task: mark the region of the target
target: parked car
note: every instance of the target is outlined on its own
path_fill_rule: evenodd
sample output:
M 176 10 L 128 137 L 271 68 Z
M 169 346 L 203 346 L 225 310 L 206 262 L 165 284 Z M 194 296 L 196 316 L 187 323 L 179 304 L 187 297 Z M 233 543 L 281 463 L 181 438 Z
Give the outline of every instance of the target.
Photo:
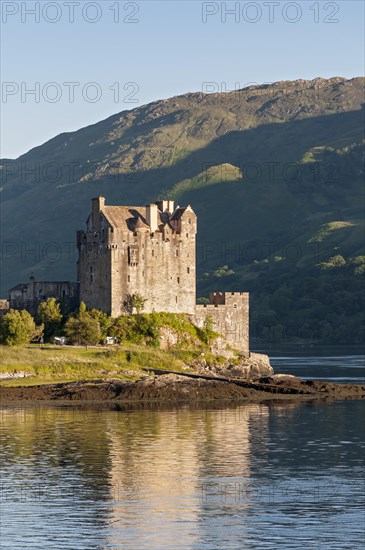
M 63 337 L 54 337 L 53 341 L 55 345 L 60 345 L 62 346 L 67 344 L 67 340 L 66 337 L 62 336 Z
M 118 338 L 114 337 L 107 336 L 105 339 L 105 344 L 108 345 L 113 345 L 118 343 L 117 339 Z

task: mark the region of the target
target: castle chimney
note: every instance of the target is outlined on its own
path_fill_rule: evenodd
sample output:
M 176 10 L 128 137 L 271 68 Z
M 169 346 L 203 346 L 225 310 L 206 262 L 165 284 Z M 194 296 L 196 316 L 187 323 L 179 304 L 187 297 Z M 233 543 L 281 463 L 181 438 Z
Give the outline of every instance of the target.
M 168 201 L 164 200 L 159 200 L 161 201 L 156 201 L 155 203 L 158 207 L 161 212 L 166 212 L 168 208 Z
M 92 225 L 95 229 L 98 223 L 99 215 L 100 211 L 104 208 L 105 204 L 105 198 L 101 196 L 97 197 L 92 199 Z
M 158 206 L 159 210 L 165 213 L 166 212 L 170 214 L 172 214 L 174 210 L 174 201 L 166 200 L 161 200 L 154 203 Z
M 147 223 L 150 227 L 150 232 L 154 232 L 158 230 L 158 206 L 155 204 L 148 204 L 150 205 L 146 205 L 146 219 Z

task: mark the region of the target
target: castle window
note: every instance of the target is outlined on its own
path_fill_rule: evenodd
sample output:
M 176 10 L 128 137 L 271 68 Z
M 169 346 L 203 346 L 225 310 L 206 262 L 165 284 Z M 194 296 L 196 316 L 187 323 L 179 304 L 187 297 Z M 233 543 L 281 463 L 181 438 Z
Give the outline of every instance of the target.
M 177 282 L 179 285 L 180 281 L 180 277 L 177 277 Z
M 234 307 L 236 310 L 237 308 L 237 304 L 234 304 L 233 308 Z
M 134 245 L 130 245 L 128 248 L 128 262 L 130 266 L 134 267 L 138 265 L 138 246 Z
M 189 234 L 187 232 L 186 235 L 187 239 L 189 236 Z
M 177 258 L 179 255 L 179 250 L 177 250 L 175 252 Z
M 128 282 L 130 282 L 130 278 L 129 274 L 127 278 Z
M 188 223 L 191 224 L 191 218 L 188 218 Z
M 152 257 L 154 257 L 154 250 L 152 250 Z
M 187 272 L 189 275 L 190 271 L 190 267 L 187 267 Z
M 177 304 L 178 301 L 178 297 L 176 295 L 175 300 Z

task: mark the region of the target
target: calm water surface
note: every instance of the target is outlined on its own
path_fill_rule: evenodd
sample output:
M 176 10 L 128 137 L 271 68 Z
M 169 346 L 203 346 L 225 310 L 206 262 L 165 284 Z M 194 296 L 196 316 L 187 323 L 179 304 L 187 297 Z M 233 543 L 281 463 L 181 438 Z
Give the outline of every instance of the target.
M 337 549 L 364 548 L 364 402 L 350 401 L 331 404 L 281 404 L 172 409 L 111 411 L 94 409 L 47 407 L 37 404 L 26 408 L 14 407 L 1 409 L 2 433 L 1 549 L 169 549 Z M 299 357 L 273 357 L 274 367 L 303 375 L 306 369 L 321 370 L 322 377 L 361 378 L 360 358 L 356 356 L 311 358 L 310 364 Z

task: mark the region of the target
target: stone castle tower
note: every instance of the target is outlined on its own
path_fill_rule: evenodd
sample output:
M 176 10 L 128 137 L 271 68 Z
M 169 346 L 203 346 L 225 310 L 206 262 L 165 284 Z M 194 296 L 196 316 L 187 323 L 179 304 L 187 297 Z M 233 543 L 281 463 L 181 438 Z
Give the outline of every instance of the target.
M 92 198 L 92 211 L 87 221 L 86 231 L 79 231 L 77 235 L 77 244 L 79 252 L 78 271 L 78 279 L 80 283 L 80 300 L 85 302 L 87 306 L 100 309 L 115 317 L 125 313 L 125 302 L 129 296 L 139 292 L 147 301 L 143 312 L 161 311 L 194 314 L 196 299 L 196 272 L 195 267 L 197 218 L 191 206 L 174 208 L 174 201 L 162 201 L 142 207 L 128 206 L 106 206 L 104 197 Z
M 92 198 L 92 210 L 86 222 L 86 231 L 77 231 L 77 244 L 79 252 L 78 269 L 78 279 L 80 286 L 80 298 L 88 307 L 102 310 L 114 317 L 127 313 L 126 306 L 129 296 L 138 293 L 146 299 L 144 312 L 160 311 L 190 314 L 193 322 L 199 326 L 203 325 L 206 317 L 210 315 L 213 319 L 216 330 L 223 335 L 229 344 L 243 353 L 249 353 L 249 337 L 248 318 L 249 312 L 248 293 L 211 293 L 209 305 L 196 305 L 196 246 L 197 218 L 191 206 L 175 207 L 174 201 L 161 201 L 143 206 L 106 206 L 104 197 Z

